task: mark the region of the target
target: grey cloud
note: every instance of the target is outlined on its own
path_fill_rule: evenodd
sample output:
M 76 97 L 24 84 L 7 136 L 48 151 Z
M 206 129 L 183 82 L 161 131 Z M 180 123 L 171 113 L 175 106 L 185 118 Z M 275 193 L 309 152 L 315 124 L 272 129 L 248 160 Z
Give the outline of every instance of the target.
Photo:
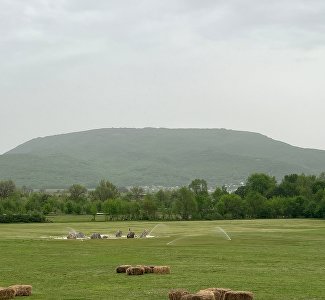
M 204 1 L 189 0 L 175 1 L 170 0 L 162 1 L 143 0 L 137 1 L 107 1 L 65 0 L 47 1 L 33 0 L 29 1 L 15 0 L 6 0 L 0 4 L 1 17 L 0 30 L 0 40 L 2 51 L 11 56 L 12 49 L 26 50 L 26 55 L 31 55 L 28 49 L 40 51 L 41 57 L 60 48 L 71 48 L 67 51 L 69 57 L 75 45 L 94 45 L 89 48 L 95 48 L 99 45 L 98 51 L 105 52 L 119 43 L 123 48 L 147 50 L 151 47 L 167 48 L 171 45 L 175 47 L 188 37 L 187 42 L 195 43 L 201 40 L 216 42 L 232 39 L 250 39 L 254 42 L 261 41 L 271 45 L 278 42 L 294 46 L 315 46 L 325 44 L 325 5 L 324 1 L 308 0 L 269 1 L 263 0 L 255 0 L 241 1 L 237 0 L 219 1 L 208 0 Z
M 312 46 L 316 46 L 325 44 L 325 40 L 324 36 L 325 30 L 325 4 L 323 1 L 293 0 L 283 1 L 277 0 L 273 1 L 259 0 L 251 0 L 249 1 L 229 1 L 223 8 L 222 14 L 218 9 L 208 12 L 204 22 L 200 26 L 199 30 L 202 35 L 213 40 L 217 40 L 239 38 L 245 39 L 250 38 L 256 42 L 260 40 L 271 45 L 279 42 L 291 47 L 308 45 Z

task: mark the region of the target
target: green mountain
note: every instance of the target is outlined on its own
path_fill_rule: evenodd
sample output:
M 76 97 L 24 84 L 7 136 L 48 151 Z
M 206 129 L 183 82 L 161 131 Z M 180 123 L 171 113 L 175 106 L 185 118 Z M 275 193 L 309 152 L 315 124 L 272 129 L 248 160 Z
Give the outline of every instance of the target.
M 161 129 L 154 128 L 134 129 L 122 128 L 120 129 L 101 129 L 65 134 L 34 139 L 23 144 L 0 156 L 0 180 L 13 179 L 17 185 L 24 185 L 36 188 L 64 188 L 76 183 L 84 184 L 88 187 L 95 187 L 100 179 L 106 178 L 118 186 L 143 185 L 158 185 L 165 186 L 188 185 L 192 179 L 199 178 L 206 179 L 210 185 L 237 184 L 246 179 L 252 172 L 264 172 L 281 179 L 284 175 L 292 173 L 319 174 L 325 170 L 325 151 L 299 148 L 272 139 L 260 134 L 255 133 L 222 129 Z

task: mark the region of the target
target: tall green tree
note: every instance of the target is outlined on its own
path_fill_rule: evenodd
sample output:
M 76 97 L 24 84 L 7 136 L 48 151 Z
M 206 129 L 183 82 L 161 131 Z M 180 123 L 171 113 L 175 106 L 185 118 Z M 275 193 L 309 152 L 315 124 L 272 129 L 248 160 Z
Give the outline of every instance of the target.
M 274 176 L 273 177 L 263 173 L 254 173 L 248 177 L 246 185 L 248 193 L 249 192 L 257 192 L 264 196 L 265 197 L 269 198 L 274 195 L 273 194 L 275 190 L 276 186 L 276 180 Z
M 197 210 L 197 202 L 196 202 L 194 193 L 186 187 L 183 187 L 178 190 L 176 194 L 175 209 L 176 213 L 180 215 L 182 219 L 187 220 L 191 217 L 196 214 Z
M 143 188 L 138 186 L 135 186 L 131 188 L 129 194 L 129 198 L 132 200 L 139 200 L 143 198 L 145 194 L 145 192 Z
M 217 205 L 218 212 L 222 215 L 227 218 L 233 218 L 237 219 L 240 218 L 244 218 L 246 214 L 246 208 L 245 203 L 240 196 L 239 196 L 235 194 L 230 194 L 226 195 L 223 195 Z
M 207 182 L 203 179 L 195 179 L 190 183 L 189 188 L 194 193 L 196 202 L 197 204 L 197 216 L 201 219 L 203 219 L 207 217 L 210 213 L 213 207 L 213 204 L 212 199 L 208 192 Z
M 143 213 L 143 218 L 151 220 L 151 219 L 155 219 L 157 210 L 157 206 L 152 195 L 146 195 L 144 199 L 141 204 L 141 206 Z
M 216 187 L 216 188 L 212 194 L 212 196 L 214 200 L 215 203 L 217 203 L 223 195 L 225 195 L 229 194 L 225 185 L 224 185 L 220 188 L 221 187 Z
M 207 183 L 204 179 L 194 179 L 189 185 L 189 189 L 192 190 L 195 195 L 195 196 L 202 195 L 206 195 L 208 194 L 208 190 Z
M 110 181 L 102 180 L 101 180 L 99 184 L 96 188 L 94 192 L 95 197 L 101 201 L 104 201 L 110 199 L 114 199 L 118 197 L 119 196 L 119 192 L 117 187 L 112 183 Z
M 249 216 L 254 218 L 265 217 L 265 213 L 266 207 L 267 198 L 257 192 L 251 191 L 246 195 L 245 199 L 247 206 L 247 212 Z
M 70 195 L 70 199 L 76 201 L 83 199 L 86 195 L 87 192 L 87 188 L 79 184 L 73 184 L 73 185 L 69 187 L 68 191 Z
M 11 180 L 7 180 L 3 181 L 0 181 L 0 198 L 7 198 L 14 194 L 15 190 L 16 192 L 16 187 L 14 182 Z

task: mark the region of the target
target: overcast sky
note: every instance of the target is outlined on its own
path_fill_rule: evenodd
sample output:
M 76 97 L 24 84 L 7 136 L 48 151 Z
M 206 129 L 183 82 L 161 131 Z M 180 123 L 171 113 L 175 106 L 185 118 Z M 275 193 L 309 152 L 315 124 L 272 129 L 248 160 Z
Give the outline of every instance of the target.
M 107 127 L 170 127 L 223 128 L 252 131 L 301 147 L 325 149 L 325 0 L 317 0 L 115 0 L 0 0 L 0 154 L 32 138 L 62 133 Z

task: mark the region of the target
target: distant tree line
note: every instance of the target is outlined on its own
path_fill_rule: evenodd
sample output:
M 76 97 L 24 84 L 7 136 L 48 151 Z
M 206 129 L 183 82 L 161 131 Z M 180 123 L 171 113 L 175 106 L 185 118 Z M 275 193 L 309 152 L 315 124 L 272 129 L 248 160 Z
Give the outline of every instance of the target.
M 14 218 L 3 216 L 25 215 L 33 216 L 55 214 L 83 214 L 92 215 L 94 221 L 98 213 L 105 214 L 105 220 L 203 220 L 230 219 L 271 218 L 325 218 L 325 172 L 318 176 L 299 174 L 286 175 L 278 184 L 275 178 L 263 173 L 254 173 L 248 177 L 246 183 L 232 192 L 227 191 L 226 186 L 218 187 L 211 193 L 208 192 L 207 182 L 203 179 L 195 179 L 189 185 L 173 190 L 161 190 L 157 192 L 147 193 L 140 187 L 134 187 L 130 189 L 119 188 L 107 180 L 102 180 L 94 190 L 90 191 L 85 187 L 79 184 L 75 184 L 65 191 L 50 193 L 43 191 L 34 191 L 25 187 L 17 188 L 12 180 L 0 181 L 0 220 Z

